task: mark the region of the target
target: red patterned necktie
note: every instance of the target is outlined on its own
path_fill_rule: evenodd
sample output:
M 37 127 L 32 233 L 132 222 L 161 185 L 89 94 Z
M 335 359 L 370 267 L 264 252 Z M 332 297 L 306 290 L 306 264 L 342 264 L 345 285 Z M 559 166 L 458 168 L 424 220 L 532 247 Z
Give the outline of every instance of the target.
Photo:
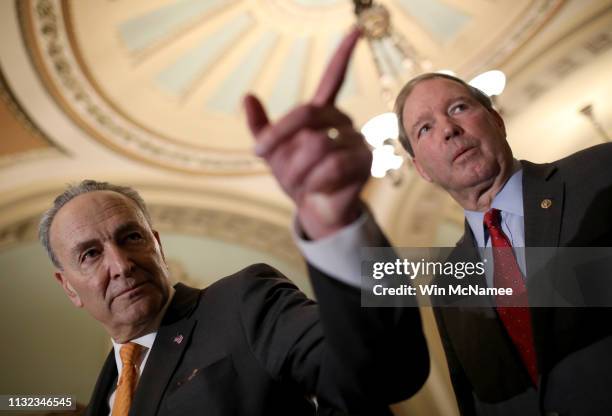
M 120 355 L 123 367 L 119 379 L 112 411 L 112 416 L 127 416 L 130 409 L 138 378 L 138 370 L 137 365 L 142 348 L 139 344 L 129 342 L 123 345 L 120 350 Z
M 496 296 L 497 311 L 502 322 L 519 353 L 534 385 L 537 386 L 538 374 L 534 344 L 531 317 L 528 305 L 527 290 L 523 277 L 513 252 L 511 243 L 503 232 L 501 226 L 501 211 L 497 209 L 491 209 L 484 215 L 484 223 L 490 235 L 493 248 L 494 272 L 494 287 L 499 288 L 512 288 L 512 296 L 500 295 Z

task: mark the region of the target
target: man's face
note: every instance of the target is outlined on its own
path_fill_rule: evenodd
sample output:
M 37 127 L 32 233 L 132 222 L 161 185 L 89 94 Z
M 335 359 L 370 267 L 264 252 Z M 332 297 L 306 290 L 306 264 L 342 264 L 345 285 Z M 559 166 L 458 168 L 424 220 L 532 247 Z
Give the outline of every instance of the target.
M 503 121 L 496 111 L 489 111 L 473 98 L 469 94 L 465 87 L 451 80 L 440 78 L 434 78 L 423 81 L 416 85 L 406 100 L 403 113 L 403 123 L 413 148 L 415 166 L 422 177 L 439 185 L 451 193 L 458 192 L 482 184 L 492 182 L 500 173 L 504 167 L 508 169 L 512 162 L 512 154 L 506 139 L 505 129 Z
M 168 272 L 157 233 L 152 231 L 143 214 L 132 200 L 120 194 L 110 191 L 94 191 L 77 196 L 61 208 L 53 220 L 50 230 L 50 243 L 63 269 L 56 272 L 56 277 L 75 306 L 84 308 L 97 320 L 102 323 L 112 337 L 121 342 L 139 335 L 153 323 L 168 299 L 169 291 Z

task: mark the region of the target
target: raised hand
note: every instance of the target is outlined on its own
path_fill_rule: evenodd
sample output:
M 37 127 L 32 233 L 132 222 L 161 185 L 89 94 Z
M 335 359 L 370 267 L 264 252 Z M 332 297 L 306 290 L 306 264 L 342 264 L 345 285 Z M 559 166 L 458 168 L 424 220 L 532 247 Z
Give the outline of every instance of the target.
M 256 141 L 255 153 L 265 159 L 282 188 L 295 201 L 299 223 L 310 239 L 322 238 L 335 232 L 356 219 L 362 210 L 359 195 L 369 176 L 372 158 L 361 134 L 353 128 L 351 119 L 334 106 L 335 99 L 342 85 L 350 58 L 360 34 L 359 29 L 354 29 L 342 41 L 324 73 L 314 96 L 308 103 L 296 107 L 275 123 L 270 122 L 263 106 L 255 96 L 247 95 L 244 100 L 248 123 Z

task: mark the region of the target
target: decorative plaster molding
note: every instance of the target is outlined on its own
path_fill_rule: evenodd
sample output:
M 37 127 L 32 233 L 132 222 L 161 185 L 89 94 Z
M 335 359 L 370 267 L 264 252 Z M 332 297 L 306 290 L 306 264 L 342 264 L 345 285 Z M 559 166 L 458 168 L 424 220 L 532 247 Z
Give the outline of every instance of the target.
M 246 152 L 233 152 L 193 146 L 175 141 L 147 130 L 119 112 L 96 88 L 86 71 L 80 64 L 65 17 L 66 3 L 61 0 L 26 0 L 17 2 L 23 34 L 29 45 L 30 53 L 44 84 L 63 111 L 88 135 L 120 153 L 135 159 L 161 167 L 190 173 L 227 174 L 245 174 L 260 173 L 264 171 L 263 164 L 255 157 Z
M 25 161 L 30 161 L 57 156 L 60 154 L 68 154 L 65 150 L 47 136 L 35 123 L 25 111 L 17 99 L 7 83 L 2 69 L 0 67 L 0 99 L 19 123 L 29 132 L 33 135 L 45 141 L 51 147 L 43 149 L 38 148 L 36 149 L 11 154 L 0 157 L 0 169 L 16 163 L 22 163 Z
M 229 212 L 203 208 L 183 207 L 164 205 L 151 205 L 149 209 L 156 227 L 161 231 L 170 231 L 183 234 L 200 235 L 234 244 L 243 245 L 259 251 L 265 252 L 295 265 L 302 263 L 301 256 L 294 244 L 290 233 L 286 227 L 259 220 L 251 217 Z
M 0 156 L 0 170 L 14 165 L 41 161 L 41 160 L 57 158 L 58 156 L 62 156 L 64 152 L 55 148 L 44 148 L 40 149 L 35 149 L 23 151 L 16 153 Z
M 284 261 L 295 267 L 302 267 L 303 261 L 299 252 L 295 246 L 289 231 L 286 227 L 281 226 L 246 216 L 229 212 L 203 208 L 150 204 L 148 207 L 155 226 L 160 232 L 169 232 L 210 238 L 236 245 L 240 245 L 263 252 L 267 253 Z M 36 240 L 40 216 L 36 215 L 11 223 L 0 228 L 0 251 L 13 246 Z
M 37 239 L 38 225 L 40 218 L 39 216 L 34 216 L 6 225 L 0 228 L 0 252 L 14 246 L 28 242 L 34 241 Z
M 490 47 L 485 56 L 478 56 L 473 59 L 474 64 L 472 65 L 474 74 L 480 70 L 500 67 L 512 57 L 517 52 L 534 36 L 541 30 L 544 26 L 559 10 L 566 0 L 535 0 L 517 23 L 512 26 L 512 33 Z
M 513 89 L 498 98 L 506 116 L 512 116 L 518 113 L 543 95 L 553 90 L 572 74 L 593 64 L 612 48 L 612 6 L 603 12 L 580 24 L 560 38 L 542 47 L 539 53 L 535 53 L 530 66 L 517 69 L 512 75 Z

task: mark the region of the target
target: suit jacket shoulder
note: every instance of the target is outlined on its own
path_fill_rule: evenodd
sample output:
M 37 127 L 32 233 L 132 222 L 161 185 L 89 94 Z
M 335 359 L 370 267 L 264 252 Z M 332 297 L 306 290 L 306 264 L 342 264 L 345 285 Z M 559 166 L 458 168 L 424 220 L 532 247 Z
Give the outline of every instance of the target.
M 602 144 L 581 151 L 555 162 L 544 164 L 536 164 L 521 160 L 524 169 L 523 182 L 523 200 L 525 219 L 525 241 L 527 247 L 588 246 L 612 246 L 612 222 L 609 214 L 612 208 L 612 144 Z M 546 199 L 552 202 L 545 209 L 541 203 Z

